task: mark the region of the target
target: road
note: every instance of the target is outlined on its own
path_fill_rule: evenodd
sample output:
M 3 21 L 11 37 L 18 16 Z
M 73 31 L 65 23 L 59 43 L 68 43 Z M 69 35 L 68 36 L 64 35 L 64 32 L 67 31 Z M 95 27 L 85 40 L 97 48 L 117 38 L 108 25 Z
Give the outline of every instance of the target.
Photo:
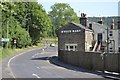
M 49 62 L 49 58 L 53 56 L 57 55 L 57 47 L 49 47 L 44 49 L 36 49 L 22 53 L 11 58 L 9 60 L 7 63 L 10 75 L 14 78 L 102 78 L 102 76 L 96 74 L 85 72 L 78 71 L 69 69 L 55 65 Z M 8 76 L 6 76 L 4 74 L 3 78 Z

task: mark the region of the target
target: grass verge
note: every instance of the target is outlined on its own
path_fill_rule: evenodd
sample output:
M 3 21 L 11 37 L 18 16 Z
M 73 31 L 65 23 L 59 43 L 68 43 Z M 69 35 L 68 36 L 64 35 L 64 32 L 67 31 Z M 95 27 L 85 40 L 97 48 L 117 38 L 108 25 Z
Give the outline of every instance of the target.
M 48 45 L 48 47 L 51 43 L 55 43 L 57 45 L 58 40 L 55 38 L 56 39 L 51 38 L 48 38 L 41 40 L 39 44 L 37 45 L 39 46 L 34 46 L 20 49 L 9 49 L 11 48 L 7 49 L 2 49 L 2 47 L 0 47 L 0 61 L 5 58 L 13 55 L 16 54 L 23 52 L 27 50 L 40 47 L 44 46 L 44 45 L 47 41 Z
M 41 47 L 44 45 L 42 44 L 37 45 L 39 46 L 34 46 L 20 49 L 12 49 L 10 48 L 6 49 L 2 49 L 2 47 L 0 47 L 0 61 L 5 58 L 13 55 L 16 54 L 23 52 L 30 49 Z

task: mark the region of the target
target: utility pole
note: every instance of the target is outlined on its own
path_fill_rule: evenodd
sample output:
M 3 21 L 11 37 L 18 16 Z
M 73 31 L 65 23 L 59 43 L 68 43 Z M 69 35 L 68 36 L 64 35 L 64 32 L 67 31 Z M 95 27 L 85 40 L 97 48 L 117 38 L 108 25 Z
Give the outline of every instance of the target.
M 109 53 L 109 36 L 108 33 L 109 35 L 109 30 L 107 26 L 107 53 Z
M 106 63 L 105 65 L 106 57 L 106 53 L 104 51 L 103 56 L 103 72 L 105 72 L 106 68 Z M 109 52 L 109 31 L 108 26 L 106 30 L 107 30 L 107 55 Z
M 8 37 L 9 31 L 9 19 L 7 17 L 7 40 L 9 36 Z M 8 41 L 7 43 L 7 50 L 8 48 Z
M 26 21 L 27 19 L 26 26 L 27 30 L 30 35 L 30 28 L 31 24 L 30 26 L 31 22 L 30 24 L 31 20 L 31 15 L 30 11 L 29 7 L 30 9 L 29 3 L 31 2 L 28 2 L 28 0 L 26 2 L 26 10 L 27 8 L 26 17 Z

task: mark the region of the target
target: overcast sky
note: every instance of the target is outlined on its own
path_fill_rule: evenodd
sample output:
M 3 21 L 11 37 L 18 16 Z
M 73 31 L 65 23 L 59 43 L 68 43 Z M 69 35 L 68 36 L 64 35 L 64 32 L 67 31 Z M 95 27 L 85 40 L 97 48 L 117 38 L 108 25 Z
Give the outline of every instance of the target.
M 56 3 L 65 3 L 70 4 L 70 6 L 74 9 L 78 16 L 80 16 L 80 13 L 84 12 L 85 13 L 86 13 L 88 17 L 91 16 L 91 17 L 96 16 L 94 17 L 99 16 L 97 17 L 106 16 L 118 16 L 118 3 L 120 0 L 99 0 L 101 1 L 95 0 L 90 0 L 88 3 L 88 0 L 38 0 L 39 3 L 43 5 L 44 9 L 48 12 L 51 11 L 50 7 Z

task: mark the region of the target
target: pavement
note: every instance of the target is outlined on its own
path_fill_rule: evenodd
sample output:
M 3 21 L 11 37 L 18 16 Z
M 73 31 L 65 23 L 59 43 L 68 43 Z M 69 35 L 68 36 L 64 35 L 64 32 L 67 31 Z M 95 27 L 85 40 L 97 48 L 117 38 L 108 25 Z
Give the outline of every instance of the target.
M 28 78 L 32 79 L 33 78 L 37 79 L 42 78 L 48 78 L 52 80 L 55 80 L 51 78 L 60 78 L 64 79 L 69 78 L 69 80 L 73 78 L 79 79 L 80 78 L 87 78 L 91 79 L 96 78 L 100 80 L 112 80 L 109 78 L 105 78 L 105 76 L 101 73 L 93 71 L 92 71 L 75 66 L 69 65 L 71 64 L 66 64 L 58 60 L 57 55 L 57 47 L 50 47 L 42 49 L 40 48 L 31 50 L 24 52 L 20 54 L 17 54 L 11 57 L 9 57 L 2 61 L 2 78 Z

